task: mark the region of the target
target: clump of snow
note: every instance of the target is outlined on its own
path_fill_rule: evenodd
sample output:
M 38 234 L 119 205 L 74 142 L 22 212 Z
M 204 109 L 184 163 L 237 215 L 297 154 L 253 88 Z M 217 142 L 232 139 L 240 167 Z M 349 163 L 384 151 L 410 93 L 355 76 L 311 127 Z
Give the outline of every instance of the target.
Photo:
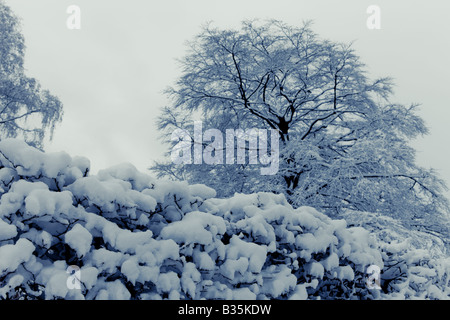
M 100 270 L 105 272 L 111 274 L 115 273 L 116 269 L 121 263 L 124 256 L 122 253 L 108 250 L 104 248 L 100 248 L 92 251 L 90 258 L 92 265 L 96 267 Z
M 19 266 L 21 264 L 31 259 L 32 252 L 34 251 L 34 246 L 29 240 L 20 238 L 15 244 L 3 245 L 0 249 L 0 273 L 5 273 L 14 272 Z
M 114 280 L 116 281 L 108 282 L 104 282 L 104 289 L 101 289 L 99 293 L 96 297 L 96 300 L 128 300 L 132 297 L 130 293 L 124 284 L 119 280 Z
M 300 285 L 297 285 L 289 299 L 292 300 L 305 300 L 308 298 L 308 294 L 307 290 L 306 285 L 302 284 L 298 284 Z
M 55 272 L 51 275 L 49 279 L 46 283 L 45 290 L 45 295 L 47 299 L 61 298 L 65 298 L 69 291 L 69 287 L 67 284 L 68 274 L 63 270 L 55 270 Z
M 270 266 L 269 268 L 274 277 L 269 278 L 264 288 L 266 294 L 273 298 L 275 298 L 293 291 L 297 285 L 297 279 L 288 267 L 284 265 L 278 266 L 280 267 L 274 266 Z
M 162 230 L 160 236 L 164 239 L 172 239 L 179 243 L 187 244 L 196 243 L 206 245 L 211 243 L 215 237 L 225 233 L 226 229 L 225 221 L 219 217 L 204 212 L 194 211 L 186 214 L 182 220 L 170 224 L 163 229 Z
M 204 185 L 199 184 L 189 185 L 189 191 L 192 196 L 197 197 L 204 200 L 205 199 L 213 198 L 216 196 L 216 192 L 215 190 Z
M 8 297 L 9 292 L 10 292 L 15 288 L 19 287 L 23 282 L 24 281 L 24 277 L 22 275 L 18 274 L 17 274 L 12 277 L 9 280 L 6 284 L 6 285 L 0 288 L 0 298 L 7 299 Z
M 90 251 L 91 244 L 93 238 L 91 233 L 81 225 L 77 223 L 72 228 L 72 229 L 65 234 L 65 241 L 68 245 L 74 249 L 79 257 L 86 255 L 86 253 Z
M 130 281 L 134 286 L 135 284 L 137 279 L 139 278 L 140 272 L 136 259 L 130 258 L 123 262 L 120 269 L 122 274 L 126 277 L 128 281 Z
M 13 225 L 8 224 L 2 220 L 0 220 L 0 241 L 7 240 L 5 239 L 10 239 L 16 236 L 17 234 L 17 228 Z
M 267 250 L 265 246 L 261 246 L 256 244 L 247 242 L 242 240 L 237 236 L 233 235 L 227 248 L 227 260 L 236 260 L 241 258 L 245 258 L 246 262 L 248 259 L 248 270 L 253 273 L 260 273 L 266 260 Z

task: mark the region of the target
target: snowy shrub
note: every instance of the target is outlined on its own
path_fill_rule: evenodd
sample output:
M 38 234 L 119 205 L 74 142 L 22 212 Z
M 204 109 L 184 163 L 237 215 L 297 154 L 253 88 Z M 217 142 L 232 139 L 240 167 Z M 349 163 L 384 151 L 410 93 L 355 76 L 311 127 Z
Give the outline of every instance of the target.
M 0 299 L 320 299 L 431 298 L 448 298 L 449 259 L 436 259 L 427 252 L 410 250 L 397 239 L 382 239 L 381 233 L 362 226 L 348 226 L 346 220 L 333 220 L 310 207 L 291 208 L 284 196 L 269 193 L 237 194 L 227 199 L 215 199 L 215 191 L 205 186 L 156 180 L 127 164 L 119 165 L 89 176 L 89 160 L 79 157 L 71 157 L 65 153 L 46 154 L 18 140 L 8 139 L 0 142 Z M 385 291 L 368 290 L 365 283 L 367 267 L 373 263 L 383 269 Z
M 390 299 L 450 299 L 450 257 L 446 255 L 447 247 L 444 241 L 431 233 L 406 229 L 398 220 L 372 213 L 348 212 L 345 217 L 349 224 L 359 225 L 370 231 L 377 239 L 384 263 L 384 268 L 381 275 L 381 286 L 384 293 L 383 298 Z

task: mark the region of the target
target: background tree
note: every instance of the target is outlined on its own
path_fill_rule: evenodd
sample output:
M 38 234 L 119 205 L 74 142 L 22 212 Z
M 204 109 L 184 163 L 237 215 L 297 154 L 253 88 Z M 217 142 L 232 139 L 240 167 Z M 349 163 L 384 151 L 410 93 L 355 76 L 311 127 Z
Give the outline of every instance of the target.
M 220 196 L 228 196 L 236 192 L 272 191 L 284 193 L 293 206 L 309 205 L 336 216 L 348 209 L 362 211 L 379 212 L 400 218 L 412 225 L 433 230 L 446 230 L 448 203 L 441 193 L 446 185 L 433 173 L 415 165 L 415 151 L 407 144 L 410 139 L 428 132 L 422 119 L 415 114 L 415 105 L 407 107 L 390 101 L 392 82 L 391 78 L 369 79 L 362 63 L 350 45 L 320 39 L 312 30 L 309 22 L 300 27 L 292 27 L 277 21 L 260 22 L 243 22 L 242 30 L 221 30 L 207 25 L 189 46 L 189 52 L 181 61 L 182 73 L 175 86 L 166 90 L 173 102 L 171 106 L 164 109 L 159 121 L 159 127 L 167 141 L 175 128 L 191 128 L 193 117 L 201 117 L 204 128 L 216 128 L 225 132 L 225 128 L 270 128 L 278 131 L 280 143 L 280 170 L 275 176 L 261 176 L 255 165 L 175 165 L 171 163 L 157 163 L 152 167 L 159 175 L 188 180 L 192 183 L 204 183 L 215 188 Z
M 24 72 L 24 57 L 25 49 L 24 38 L 20 30 L 20 25 L 16 16 L 14 16 L 10 8 L 0 1 L 0 130 L 2 138 L 9 137 L 23 137 L 28 143 L 42 148 L 43 139 L 47 130 L 52 137 L 55 124 L 62 120 L 62 105 L 58 98 L 50 94 L 47 90 L 43 90 L 36 79 L 27 77 Z

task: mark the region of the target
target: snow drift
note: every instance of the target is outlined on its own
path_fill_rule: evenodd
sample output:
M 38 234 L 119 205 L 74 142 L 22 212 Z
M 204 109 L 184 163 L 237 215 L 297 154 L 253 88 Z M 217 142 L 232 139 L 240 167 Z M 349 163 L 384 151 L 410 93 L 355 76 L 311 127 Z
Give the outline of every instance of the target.
M 227 199 L 215 199 L 215 191 L 203 185 L 191 185 L 181 182 L 158 181 L 127 164 L 120 165 L 101 171 L 95 176 L 89 175 L 89 161 L 81 157 L 72 157 L 65 153 L 44 153 L 18 140 L 8 139 L 0 141 L 0 298 L 7 299 L 366 299 L 415 298 L 448 299 L 450 295 L 449 283 L 450 261 L 436 243 L 426 244 L 410 241 L 411 233 L 387 219 L 361 213 L 348 216 L 351 226 L 344 220 L 333 220 L 310 207 L 292 208 L 283 196 L 269 193 L 237 194 Z M 366 285 L 368 265 L 378 265 L 383 271 L 381 278 L 382 290 L 369 290 Z M 73 280 L 73 269 L 78 270 L 79 287 L 75 288 L 67 284 Z

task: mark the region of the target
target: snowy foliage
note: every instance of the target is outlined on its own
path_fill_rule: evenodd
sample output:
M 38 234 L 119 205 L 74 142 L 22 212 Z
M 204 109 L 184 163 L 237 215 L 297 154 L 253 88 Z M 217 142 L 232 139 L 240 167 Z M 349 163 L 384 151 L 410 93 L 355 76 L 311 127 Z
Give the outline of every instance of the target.
M 238 194 L 226 199 L 215 198 L 216 192 L 206 186 L 156 180 L 127 164 L 119 165 L 89 176 L 89 160 L 64 153 L 44 153 L 18 140 L 8 139 L 0 141 L 0 299 L 334 299 L 421 298 L 446 299 L 450 296 L 449 287 L 450 263 L 437 244 L 435 253 L 413 249 L 415 244 L 406 242 L 408 235 L 400 233 L 400 226 L 391 233 L 390 221 L 375 219 L 365 227 L 349 215 L 350 227 L 345 220 L 334 220 L 310 207 L 292 208 L 283 195 L 268 193 Z M 366 288 L 366 269 L 374 263 L 383 270 L 382 278 L 383 292 Z M 74 268 L 79 268 L 80 289 L 72 288 L 69 284 Z M 376 223 L 382 228 L 376 231 Z
M 394 219 L 377 214 L 369 213 L 363 214 L 356 212 L 348 212 L 344 216 L 349 224 L 363 227 L 368 230 L 377 238 L 384 262 L 384 266 L 381 284 L 384 291 L 390 293 L 389 299 L 450 299 L 450 258 L 448 254 L 448 239 L 443 239 L 428 232 L 417 231 L 408 229 Z
M 28 77 L 25 73 L 24 63 L 25 49 L 25 41 L 20 29 L 20 21 L 13 13 L 9 7 L 5 5 L 4 1 L 0 0 L 0 97 L 0 135 L 2 138 L 9 137 L 22 137 L 27 141 L 41 148 L 45 134 L 49 133 L 50 138 L 52 138 L 53 130 L 56 124 L 62 120 L 63 111 L 61 102 L 47 90 L 43 89 L 36 79 Z
M 390 78 L 370 79 L 365 65 L 351 46 L 321 38 L 313 32 L 310 22 L 297 28 L 278 21 L 264 21 L 245 21 L 239 29 L 223 29 L 208 25 L 190 42 L 186 54 L 180 61 L 182 71 L 174 86 L 167 90 L 172 105 L 164 108 L 158 123 L 163 137 L 171 147 L 178 142 L 170 139 L 175 129 L 183 128 L 193 136 L 192 121 L 201 117 L 204 129 L 215 128 L 223 133 L 228 129 L 275 129 L 279 136 L 279 170 L 275 176 L 261 176 L 258 164 L 225 165 L 157 163 L 152 167 L 159 175 L 186 180 L 192 183 L 203 183 L 217 190 L 220 197 L 231 196 L 236 192 L 251 193 L 263 191 L 282 193 L 294 207 L 311 206 L 330 216 L 339 217 L 346 209 L 381 213 L 432 229 L 447 237 L 450 232 L 448 213 L 449 204 L 443 193 L 447 188 L 433 171 L 417 166 L 415 159 L 415 150 L 408 145 L 411 140 L 428 132 L 424 122 L 417 113 L 417 105 L 405 106 L 393 102 L 393 84 Z M 215 146 L 204 142 L 204 151 Z

